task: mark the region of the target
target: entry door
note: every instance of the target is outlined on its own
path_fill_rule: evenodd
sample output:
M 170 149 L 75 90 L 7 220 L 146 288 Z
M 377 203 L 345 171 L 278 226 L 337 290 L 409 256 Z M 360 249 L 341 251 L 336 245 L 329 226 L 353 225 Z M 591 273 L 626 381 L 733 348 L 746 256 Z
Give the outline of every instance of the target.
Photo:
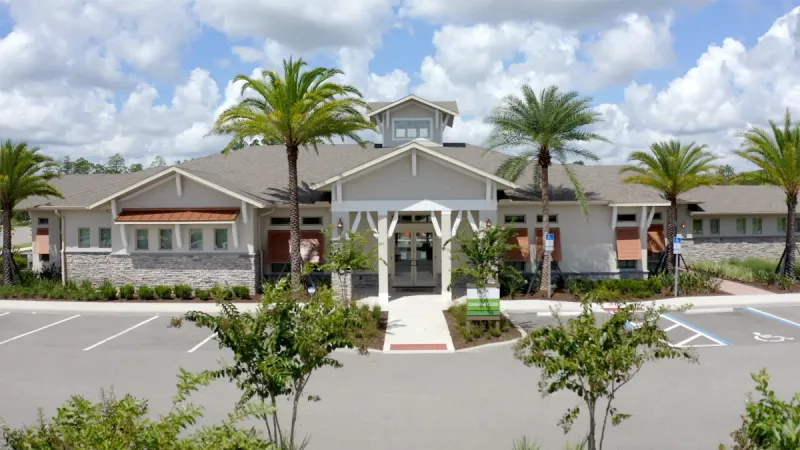
M 394 234 L 394 286 L 431 286 L 435 285 L 433 268 L 434 238 L 432 232 L 399 232 Z

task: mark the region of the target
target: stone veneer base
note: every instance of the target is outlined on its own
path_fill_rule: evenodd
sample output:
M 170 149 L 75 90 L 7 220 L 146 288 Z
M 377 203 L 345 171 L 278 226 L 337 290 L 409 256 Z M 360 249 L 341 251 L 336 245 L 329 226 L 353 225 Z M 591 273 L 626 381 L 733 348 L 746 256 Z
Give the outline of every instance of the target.
M 683 255 L 689 265 L 692 261 L 755 258 L 764 258 L 777 261 L 781 256 L 785 247 L 785 236 L 751 236 L 704 237 L 696 236 L 692 239 L 684 239 L 682 245 Z
M 194 288 L 210 288 L 217 284 L 224 286 L 244 285 L 249 287 L 252 293 L 256 292 L 257 269 L 256 255 L 231 253 L 201 254 L 182 254 L 178 253 L 162 254 L 149 253 L 120 255 L 101 253 L 77 253 L 71 252 L 66 254 L 67 276 L 70 280 L 90 280 L 98 285 L 107 279 L 118 285 L 129 283 L 138 286 L 144 284 L 152 286 L 160 284 L 174 285 L 179 284 L 186 284 Z

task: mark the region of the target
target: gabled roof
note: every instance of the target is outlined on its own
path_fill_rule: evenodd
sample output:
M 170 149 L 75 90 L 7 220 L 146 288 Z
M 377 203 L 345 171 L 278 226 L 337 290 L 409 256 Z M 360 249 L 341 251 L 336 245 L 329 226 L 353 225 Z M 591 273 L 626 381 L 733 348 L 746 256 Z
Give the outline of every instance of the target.
M 369 109 L 367 113 L 367 117 L 371 117 L 384 111 L 410 101 L 415 101 L 444 112 L 455 116 L 459 115 L 457 104 L 455 101 L 429 101 L 412 94 L 398 100 L 391 102 L 372 102 L 368 103 Z
M 367 169 L 412 151 L 418 151 L 426 154 L 434 158 L 441 160 L 479 176 L 485 178 L 495 181 L 501 186 L 511 189 L 515 189 L 519 187 L 514 183 L 470 165 L 464 163 L 456 158 L 452 158 L 435 150 L 426 147 L 416 142 L 411 142 L 401 147 L 397 148 L 393 151 L 348 170 L 311 185 L 309 189 L 316 190 L 326 187 L 339 180 L 347 178 Z
M 781 189 L 775 186 L 763 185 L 722 185 L 724 186 L 704 187 L 696 188 L 686 194 L 686 197 L 698 203 L 702 202 L 698 211 L 691 213 L 695 215 L 722 215 L 731 214 L 748 215 L 771 214 L 787 214 L 786 195 Z

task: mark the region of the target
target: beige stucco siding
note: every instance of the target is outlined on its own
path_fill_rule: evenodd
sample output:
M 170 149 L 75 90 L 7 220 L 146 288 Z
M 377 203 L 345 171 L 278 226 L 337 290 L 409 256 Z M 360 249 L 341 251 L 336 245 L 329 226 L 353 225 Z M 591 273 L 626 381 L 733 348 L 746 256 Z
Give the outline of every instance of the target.
M 118 202 L 119 211 L 125 208 L 175 208 L 180 207 L 184 208 L 201 207 L 207 208 L 216 207 L 240 207 L 242 201 L 226 194 L 191 180 L 185 177 L 181 177 L 182 195 L 178 196 L 176 181 L 174 175 L 168 175 L 165 180 L 154 181 L 155 186 L 145 191 L 147 186 L 142 188 L 143 192 L 139 195 L 129 194 L 132 198 L 124 199 L 128 196 L 124 196 Z
M 412 155 L 407 153 L 381 167 L 376 168 L 362 175 L 345 181 L 342 187 L 344 201 L 373 200 L 409 200 L 432 199 L 451 200 L 486 199 L 486 182 L 473 175 L 469 175 L 436 161 L 419 151 L 416 159 L 417 167 L 416 177 L 412 172 Z

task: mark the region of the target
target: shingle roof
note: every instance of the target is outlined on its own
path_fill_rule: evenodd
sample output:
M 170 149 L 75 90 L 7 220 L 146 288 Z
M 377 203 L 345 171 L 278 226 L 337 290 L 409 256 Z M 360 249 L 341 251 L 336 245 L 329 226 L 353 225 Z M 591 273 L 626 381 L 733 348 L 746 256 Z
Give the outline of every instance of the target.
M 442 108 L 453 112 L 458 114 L 459 112 L 457 102 L 453 101 L 427 101 L 430 103 L 438 106 Z M 392 102 L 369 102 L 368 105 L 369 110 L 375 110 L 380 109 L 386 106 L 398 102 L 396 101 Z
M 183 170 L 236 193 L 267 203 L 285 203 L 287 199 L 287 169 L 285 148 L 281 146 L 253 146 L 232 152 L 227 156 L 215 154 L 183 163 L 177 166 Z M 298 161 L 298 171 L 303 201 L 313 201 L 319 198 L 317 194 L 307 190 L 307 186 L 323 181 L 397 150 L 396 148 L 362 148 L 354 144 L 320 145 L 316 155 L 313 149 L 301 150 Z M 777 188 L 766 186 L 719 186 L 694 190 L 681 197 L 684 201 L 702 203 L 701 208 L 709 213 L 781 213 L 786 211 L 782 192 Z M 55 185 L 64 193 L 66 199 L 31 198 L 20 204 L 19 208 L 30 208 L 42 205 L 87 206 L 168 168 L 161 167 L 130 174 L 70 175 L 55 181 Z M 652 203 L 664 201 L 660 194 L 650 188 L 623 183 L 619 165 L 569 165 L 583 185 L 587 199 L 617 203 Z M 487 153 L 483 147 L 467 145 L 463 147 L 433 147 L 432 150 L 489 173 L 494 173 L 507 156 L 501 153 Z M 550 171 L 551 201 L 575 201 L 575 193 L 563 167 L 553 166 Z M 538 200 L 540 197 L 534 188 L 532 170 L 528 169 L 516 183 L 522 187 L 518 190 L 505 192 L 506 197 L 515 200 Z

